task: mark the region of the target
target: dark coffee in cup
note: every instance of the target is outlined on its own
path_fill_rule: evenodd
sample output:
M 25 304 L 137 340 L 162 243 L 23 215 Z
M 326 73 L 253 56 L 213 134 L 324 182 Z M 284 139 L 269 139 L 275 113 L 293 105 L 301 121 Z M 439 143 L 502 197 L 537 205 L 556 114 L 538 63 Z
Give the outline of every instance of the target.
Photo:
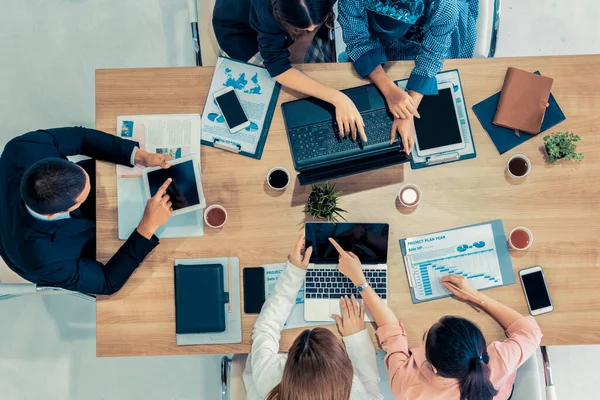
M 509 166 L 508 166 L 511 173 L 516 176 L 520 177 L 526 174 L 529 167 L 528 163 L 525 159 L 521 158 L 515 158 L 510 161 Z
M 280 167 L 277 167 L 270 170 L 267 176 L 267 181 L 269 185 L 274 189 L 279 190 L 283 190 L 289 184 L 290 178 L 288 171 L 284 168 Z
M 509 160 L 507 164 L 507 169 L 510 176 L 514 178 L 523 178 L 528 175 L 531 170 L 531 162 L 526 156 L 519 154 L 512 156 Z

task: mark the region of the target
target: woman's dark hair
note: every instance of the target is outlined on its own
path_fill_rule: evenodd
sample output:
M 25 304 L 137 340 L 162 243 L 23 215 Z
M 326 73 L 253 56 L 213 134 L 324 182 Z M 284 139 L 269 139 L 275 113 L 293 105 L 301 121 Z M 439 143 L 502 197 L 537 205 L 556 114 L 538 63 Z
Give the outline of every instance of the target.
M 334 17 L 332 10 L 336 0 L 271 0 L 273 14 L 278 21 L 285 27 L 292 38 L 298 37 L 302 32 L 313 25 L 318 25 L 325 23 L 332 25 Z
M 306 330 L 301 333 L 290 347 L 281 382 L 266 396 L 266 400 L 349 400 L 352 386 L 352 382 L 354 374 L 352 364 L 341 341 L 329 330 L 322 328 L 316 328 L 311 330 Z
M 27 206 L 35 212 L 44 215 L 52 214 L 65 211 L 78 202 L 76 200 L 83 191 L 87 181 L 86 174 L 81 167 L 67 160 L 56 158 L 49 158 L 38 161 L 27 169 L 21 181 L 20 190 L 21 197 Z
M 459 379 L 461 400 L 491 400 L 498 393 L 490 380 L 490 371 L 488 366 L 489 356 L 486 350 L 486 341 L 480 329 L 474 324 L 466 319 L 452 316 L 447 316 L 442 318 L 429 329 L 425 345 L 426 357 L 433 367 L 437 368 L 437 374 L 443 377 Z

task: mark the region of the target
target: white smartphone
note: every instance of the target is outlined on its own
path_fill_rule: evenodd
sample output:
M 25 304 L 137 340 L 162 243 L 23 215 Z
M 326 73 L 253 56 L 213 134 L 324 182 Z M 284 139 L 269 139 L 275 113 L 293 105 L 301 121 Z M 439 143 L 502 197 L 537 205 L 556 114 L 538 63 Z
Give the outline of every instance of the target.
M 439 83 L 437 95 L 424 96 L 418 108 L 421 118 L 414 118 L 415 128 L 415 149 L 418 155 L 422 157 L 460 149 L 466 147 L 463 136 L 456 100 L 454 96 L 452 83 L 448 82 Z
M 228 126 L 229 130 L 233 133 L 250 126 L 250 122 L 233 87 L 227 87 L 215 93 L 214 97 L 218 107 L 222 114 Z
M 540 265 L 539 266 L 523 269 L 519 273 L 529 310 L 531 315 L 539 315 L 553 311 L 553 305 L 549 293 L 543 271 Z

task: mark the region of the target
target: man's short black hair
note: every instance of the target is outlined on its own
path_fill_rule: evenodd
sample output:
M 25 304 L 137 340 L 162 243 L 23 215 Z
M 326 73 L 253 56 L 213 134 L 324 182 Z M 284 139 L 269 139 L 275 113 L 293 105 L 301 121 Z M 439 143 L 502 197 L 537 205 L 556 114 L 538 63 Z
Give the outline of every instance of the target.
M 28 168 L 22 179 L 20 187 L 20 193 L 23 200 L 28 207 L 39 214 L 46 215 L 65 211 L 78 202 L 76 200 L 84 190 L 86 183 L 86 175 L 83 169 L 70 161 L 58 158 L 48 158 L 37 162 Z

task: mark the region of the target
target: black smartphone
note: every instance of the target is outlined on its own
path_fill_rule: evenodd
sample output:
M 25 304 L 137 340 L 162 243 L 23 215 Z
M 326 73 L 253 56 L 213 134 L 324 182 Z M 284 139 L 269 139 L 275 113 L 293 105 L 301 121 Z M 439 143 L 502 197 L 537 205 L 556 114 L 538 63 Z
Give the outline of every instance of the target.
M 553 306 L 548 289 L 543 271 L 541 266 L 535 266 L 530 268 L 524 269 L 519 272 L 520 277 L 530 313 L 533 316 L 553 311 Z
M 259 314 L 265 301 L 265 275 L 264 268 L 260 267 L 254 268 L 243 268 L 244 313 L 249 314 Z

